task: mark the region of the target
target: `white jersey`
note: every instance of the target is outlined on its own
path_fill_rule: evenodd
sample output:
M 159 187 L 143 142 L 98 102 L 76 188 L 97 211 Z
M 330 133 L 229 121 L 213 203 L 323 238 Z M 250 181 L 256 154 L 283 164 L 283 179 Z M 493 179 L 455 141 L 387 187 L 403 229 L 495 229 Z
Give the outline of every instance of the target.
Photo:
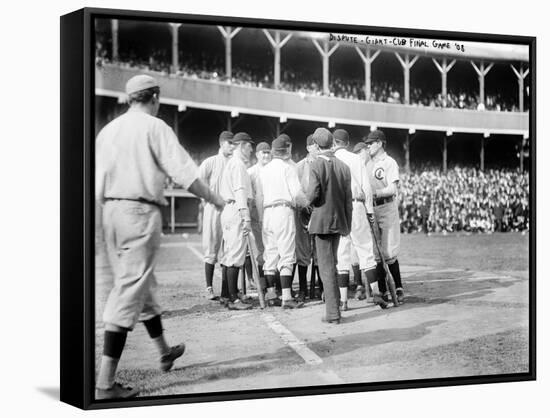
M 392 183 L 399 182 L 399 169 L 395 160 L 384 151 L 383 153 L 373 158 L 367 162 L 367 169 L 369 181 L 372 188 L 372 192 L 385 188 Z
M 113 120 L 102 129 L 96 138 L 96 199 L 102 201 L 107 198 L 118 199 L 143 200 L 162 205 L 168 204 L 163 194 L 165 180 L 168 175 L 175 183 L 187 188 L 199 177 L 199 169 L 187 152 L 180 144 L 173 130 L 162 120 L 137 109 L 129 109 L 126 113 Z
M 335 151 L 335 156 L 349 167 L 351 175 L 351 183 L 352 199 L 365 200 L 365 206 L 370 214 L 372 211 L 372 194 L 366 167 L 361 159 L 358 155 L 348 151 L 344 148 L 340 148 Z

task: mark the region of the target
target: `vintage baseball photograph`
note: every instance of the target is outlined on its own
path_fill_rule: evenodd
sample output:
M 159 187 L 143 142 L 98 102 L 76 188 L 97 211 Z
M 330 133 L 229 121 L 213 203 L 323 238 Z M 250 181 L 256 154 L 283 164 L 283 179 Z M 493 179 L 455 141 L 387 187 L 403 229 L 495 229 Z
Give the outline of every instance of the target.
M 532 87 L 529 45 L 479 39 L 462 40 L 404 35 L 402 31 L 346 33 L 258 23 L 217 25 L 197 20 L 136 19 L 99 16 L 93 20 L 95 204 L 95 382 L 95 401 L 175 395 L 210 394 L 522 374 L 530 373 L 530 223 L 531 125 Z

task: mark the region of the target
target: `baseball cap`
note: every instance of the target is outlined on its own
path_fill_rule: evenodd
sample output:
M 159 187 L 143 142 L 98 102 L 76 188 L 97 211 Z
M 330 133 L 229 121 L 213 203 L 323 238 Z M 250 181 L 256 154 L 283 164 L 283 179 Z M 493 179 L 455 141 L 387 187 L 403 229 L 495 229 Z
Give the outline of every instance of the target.
M 279 135 L 280 138 L 284 138 L 289 144 L 293 142 L 292 141 L 289 135 L 283 133 Z
M 317 128 L 312 135 L 314 142 L 318 144 L 320 147 L 324 148 L 328 148 L 332 145 L 333 141 L 333 137 L 329 130 L 325 128 Z
M 228 131 L 222 131 L 219 136 L 219 142 L 221 145 L 224 141 L 233 142 L 233 140 L 234 136 L 232 132 Z
M 256 152 L 266 151 L 270 151 L 271 150 L 271 146 L 266 142 L 260 142 L 256 147 Z
M 333 133 L 333 137 L 335 141 L 349 143 L 349 135 L 347 131 L 343 129 L 336 129 Z
M 157 80 L 150 76 L 145 74 L 141 74 L 130 78 L 126 84 L 126 94 L 129 95 L 136 93 L 140 91 L 155 87 L 159 87 Z
M 306 141 L 306 145 L 309 146 L 313 145 L 315 143 L 313 139 L 313 135 L 311 133 L 309 136 L 308 134 Z
M 371 143 L 377 141 L 379 141 L 386 142 L 386 138 L 384 132 L 380 130 L 374 130 L 369 133 L 367 137 L 364 141 L 366 143 Z
M 234 143 L 247 142 L 252 143 L 250 144 L 254 145 L 254 142 L 248 133 L 244 132 L 238 132 L 240 133 L 236 133 L 233 137 L 233 141 Z
M 353 149 L 353 153 L 358 153 L 362 150 L 367 148 L 366 144 L 364 142 L 360 142 L 356 144 Z
M 283 134 L 276 138 L 272 143 L 272 149 L 275 150 L 284 150 L 288 149 L 288 148 L 291 143 L 287 138 L 288 138 L 288 136 Z

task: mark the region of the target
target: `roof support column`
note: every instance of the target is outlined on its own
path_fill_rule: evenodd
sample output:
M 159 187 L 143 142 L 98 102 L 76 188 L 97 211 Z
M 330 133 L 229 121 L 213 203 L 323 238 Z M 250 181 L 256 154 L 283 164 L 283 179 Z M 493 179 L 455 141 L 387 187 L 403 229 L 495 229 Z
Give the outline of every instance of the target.
M 527 76 L 529 73 L 529 69 L 528 67 L 525 71 L 524 69 L 524 65 L 522 63 L 519 71 L 515 68 L 513 64 L 510 65 L 516 75 L 518 79 L 519 93 L 519 111 L 522 112 L 524 111 L 524 80 Z
M 480 150 L 480 170 L 483 171 L 484 171 L 485 150 L 486 138 L 488 142 L 489 134 L 490 133 L 484 133 L 481 139 Z
M 452 68 L 455 64 L 457 60 L 452 60 L 451 63 L 447 64 L 447 59 L 445 56 L 440 64 L 437 59 L 433 58 L 432 59 L 441 76 L 442 85 L 441 86 L 441 91 L 443 102 L 445 108 L 447 105 L 447 74 Z
M 417 60 L 419 55 L 415 55 L 411 60 L 409 53 L 405 53 L 403 59 L 398 52 L 395 52 L 395 56 L 397 57 L 403 68 L 404 76 L 404 104 L 410 104 L 410 70 Z
M 172 74 L 176 74 L 179 69 L 178 40 L 178 30 L 181 25 L 180 23 L 170 23 L 172 35 Z
M 280 60 L 281 50 L 284 45 L 289 41 L 293 34 L 289 33 L 281 42 L 281 35 L 279 30 L 275 30 L 275 38 L 273 38 L 269 31 L 265 29 L 262 29 L 265 35 L 272 46 L 274 54 L 274 88 L 276 89 L 280 87 L 280 79 L 281 67 Z
M 218 29 L 222 35 L 225 41 L 225 45 L 226 57 L 225 61 L 226 65 L 225 74 L 228 80 L 230 81 L 232 76 L 232 51 L 231 53 L 232 45 L 232 38 L 234 38 L 242 28 L 240 27 L 234 29 L 228 26 L 226 27 L 218 26 Z
M 371 80 L 371 65 L 381 52 L 380 50 L 372 51 L 367 45 L 366 50 L 366 55 L 358 46 L 354 47 L 361 58 L 364 64 L 365 74 L 365 100 L 370 102 L 371 98 L 372 83 Z
M 334 53 L 339 46 L 340 45 L 336 43 L 329 51 L 329 43 L 328 39 L 324 39 L 323 43 L 323 47 L 321 47 L 316 39 L 312 39 L 312 41 L 321 55 L 323 64 L 323 94 L 329 95 L 330 91 L 329 84 L 329 60 L 330 56 Z
M 118 19 L 112 19 L 111 22 L 112 45 L 112 61 L 115 62 L 119 60 L 119 48 L 118 33 L 119 23 Z
M 485 77 L 492 67 L 493 63 L 489 64 L 486 68 L 484 61 L 481 61 L 479 67 L 471 60 L 471 64 L 478 75 L 479 83 L 479 103 L 482 103 L 485 108 Z

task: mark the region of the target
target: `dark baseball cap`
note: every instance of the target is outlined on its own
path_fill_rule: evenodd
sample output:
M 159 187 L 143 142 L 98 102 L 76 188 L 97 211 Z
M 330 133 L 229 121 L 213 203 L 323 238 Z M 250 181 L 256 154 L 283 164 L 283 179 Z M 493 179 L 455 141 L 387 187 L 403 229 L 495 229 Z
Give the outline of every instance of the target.
M 271 149 L 271 146 L 266 142 L 260 142 L 256 147 L 256 151 L 259 152 L 264 151 L 268 151 L 268 153 Z
M 347 131 L 343 129 L 336 129 L 333 133 L 333 137 L 335 141 L 340 142 L 349 143 L 349 135 Z
M 224 142 L 225 141 L 227 141 L 231 143 L 233 142 L 234 135 L 232 132 L 228 131 L 222 131 L 219 136 L 219 142 L 220 144 Z
M 239 132 L 235 134 L 233 138 L 233 143 L 238 144 L 236 143 L 244 142 L 248 142 L 254 145 L 254 142 L 248 133 L 244 132 Z
M 284 150 L 288 149 L 291 143 L 288 136 L 283 134 L 276 138 L 272 143 L 272 149 L 275 150 Z
M 289 135 L 283 133 L 279 135 L 279 138 L 284 138 L 289 144 L 293 142 L 292 141 Z
M 314 142 L 317 143 L 320 147 L 324 148 L 328 148 L 332 146 L 333 142 L 333 137 L 329 130 L 325 128 L 317 128 L 312 135 Z
M 370 143 L 378 141 L 386 142 L 386 138 L 384 132 L 380 130 L 376 129 L 378 130 L 371 131 L 368 135 L 364 141 L 366 143 Z

